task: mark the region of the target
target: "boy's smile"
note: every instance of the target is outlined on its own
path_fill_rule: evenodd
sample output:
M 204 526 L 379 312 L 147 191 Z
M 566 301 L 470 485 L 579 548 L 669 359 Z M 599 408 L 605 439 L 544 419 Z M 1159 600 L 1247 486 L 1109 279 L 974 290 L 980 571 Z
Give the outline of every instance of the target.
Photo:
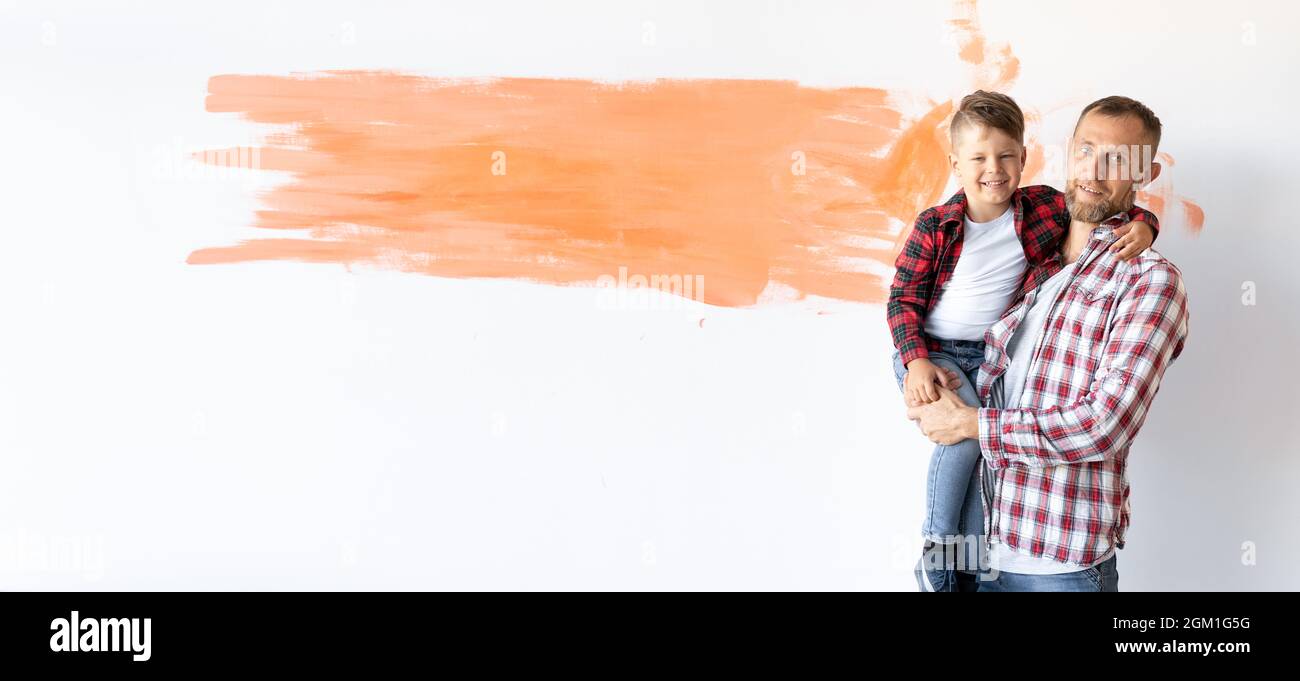
M 1008 179 L 1004 178 L 1001 179 L 980 181 L 980 184 L 990 196 L 990 200 L 998 200 L 995 198 L 1004 194 L 1009 198 L 1009 192 L 1004 191 L 1010 184 Z

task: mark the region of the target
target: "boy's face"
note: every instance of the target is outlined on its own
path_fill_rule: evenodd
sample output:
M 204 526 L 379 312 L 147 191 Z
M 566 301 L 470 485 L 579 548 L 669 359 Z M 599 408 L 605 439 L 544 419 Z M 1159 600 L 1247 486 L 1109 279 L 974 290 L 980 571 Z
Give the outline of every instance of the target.
M 953 171 L 965 191 L 968 200 L 1000 204 L 1007 203 L 1019 184 L 1026 159 L 1026 151 L 1022 143 L 1000 130 L 977 124 L 969 124 L 959 131 L 956 145 L 950 158 Z

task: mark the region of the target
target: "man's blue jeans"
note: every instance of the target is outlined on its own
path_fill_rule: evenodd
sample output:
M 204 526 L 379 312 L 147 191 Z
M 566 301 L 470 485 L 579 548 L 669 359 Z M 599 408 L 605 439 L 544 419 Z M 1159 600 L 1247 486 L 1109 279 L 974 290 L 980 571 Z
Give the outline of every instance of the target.
M 958 577 L 956 591 L 994 592 L 1118 592 L 1117 556 L 1113 553 L 1110 558 L 1092 567 L 1079 571 L 1055 575 L 1036 575 L 999 572 L 994 579 L 980 579 L 979 577 L 989 578 L 992 574 L 963 574 Z

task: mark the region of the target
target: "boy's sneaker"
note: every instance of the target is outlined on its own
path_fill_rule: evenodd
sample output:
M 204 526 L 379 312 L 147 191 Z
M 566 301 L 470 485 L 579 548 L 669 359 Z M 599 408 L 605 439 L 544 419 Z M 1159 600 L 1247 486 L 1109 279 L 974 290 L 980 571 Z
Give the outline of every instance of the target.
M 923 546 L 922 555 L 918 561 L 914 570 L 920 591 L 925 592 L 955 592 L 955 581 L 954 566 L 950 562 L 945 554 L 945 545 L 927 540 Z

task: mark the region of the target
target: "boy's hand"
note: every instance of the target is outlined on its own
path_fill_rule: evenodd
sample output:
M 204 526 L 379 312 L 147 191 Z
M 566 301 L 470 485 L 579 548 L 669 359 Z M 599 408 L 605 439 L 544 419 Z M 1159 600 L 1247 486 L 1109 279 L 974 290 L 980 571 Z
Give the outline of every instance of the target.
M 962 383 L 956 372 L 938 366 L 924 358 L 917 358 L 906 366 L 907 372 L 904 378 L 904 395 L 906 404 L 910 407 L 929 403 L 939 399 L 939 392 L 936 384 L 955 391 Z
M 1128 261 L 1144 252 L 1154 242 L 1154 231 L 1151 226 L 1143 221 L 1132 221 L 1114 229 L 1119 238 L 1108 250 L 1117 254 L 1117 258 L 1122 261 Z

